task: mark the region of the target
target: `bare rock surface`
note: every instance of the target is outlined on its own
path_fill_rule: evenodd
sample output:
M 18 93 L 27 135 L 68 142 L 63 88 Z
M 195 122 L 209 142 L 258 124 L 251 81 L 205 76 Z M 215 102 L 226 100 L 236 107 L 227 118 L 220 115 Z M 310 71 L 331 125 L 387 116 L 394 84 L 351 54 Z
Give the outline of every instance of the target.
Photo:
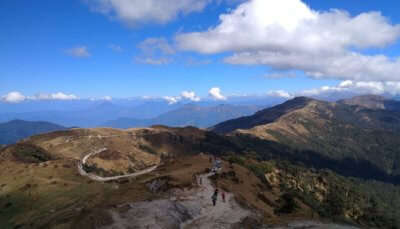
M 203 229 L 213 228 L 218 229 L 232 228 L 236 224 L 248 216 L 252 215 L 252 212 L 239 206 L 231 193 L 225 193 L 225 203 L 222 199 L 221 194 L 218 195 L 217 204 L 213 206 L 211 198 L 215 189 L 208 178 L 211 174 L 201 175 L 202 184 L 197 188 L 192 190 L 178 191 L 168 199 L 164 199 L 145 202 L 140 202 L 132 204 L 128 204 L 120 207 L 126 209 L 123 211 L 115 210 L 111 210 L 111 214 L 115 223 L 104 228 L 116 229 L 135 228 L 139 229 L 143 228 L 158 229 L 171 229 L 175 228 L 188 229 L 194 228 Z

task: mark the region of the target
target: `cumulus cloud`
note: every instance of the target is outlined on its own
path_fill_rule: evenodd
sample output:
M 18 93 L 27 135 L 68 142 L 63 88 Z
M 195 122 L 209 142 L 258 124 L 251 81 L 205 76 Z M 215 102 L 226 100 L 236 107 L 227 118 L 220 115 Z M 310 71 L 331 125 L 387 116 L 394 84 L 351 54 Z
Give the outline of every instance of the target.
M 175 19 L 177 16 L 181 14 L 185 15 L 194 12 L 199 12 L 203 10 L 207 4 L 213 1 L 211 0 L 136 0 L 86 0 L 92 10 L 99 12 L 117 19 L 129 25 L 135 25 L 145 23 L 153 23 L 164 24 Z
M 181 93 L 181 97 L 185 99 L 191 100 L 192 101 L 197 102 L 201 100 L 200 97 L 196 96 L 196 95 L 194 91 L 184 91 Z
M 137 48 L 141 51 L 140 55 L 136 57 L 136 61 L 140 63 L 156 65 L 162 65 L 170 63 L 173 61 L 172 55 L 176 53 L 176 52 L 172 45 L 165 38 L 161 37 L 162 38 L 149 38 L 143 41 L 137 45 Z
M 9 93 L 1 97 L 1 99 L 3 102 L 10 103 L 18 103 L 24 101 L 26 98 L 22 93 L 15 91 L 11 92 L 9 92 Z
M 199 97 L 198 97 L 194 91 L 183 91 L 180 96 L 166 96 L 162 98 L 167 101 L 170 104 L 174 104 L 179 102 L 183 100 L 188 100 L 194 102 L 198 102 L 202 99 Z
M 286 91 L 282 90 L 276 90 L 274 91 L 269 91 L 267 94 L 268 96 L 282 98 L 286 99 L 290 99 L 294 97 L 293 95 Z
M 76 47 L 66 50 L 66 53 L 71 56 L 79 58 L 87 58 L 91 56 L 91 54 L 89 52 L 87 47 L 85 46 L 80 46 Z
M 177 103 L 181 100 L 181 97 L 177 96 L 173 97 L 174 96 L 164 96 L 163 99 L 167 101 L 170 105 Z
M 400 25 L 393 25 L 380 12 L 368 12 L 353 16 L 342 10 L 333 10 L 321 12 L 312 9 L 300 0 L 251 0 L 241 4 L 235 9 L 226 14 L 220 15 L 220 23 L 216 26 L 202 32 L 181 33 L 176 36 L 178 47 L 183 50 L 194 51 L 205 54 L 211 54 L 227 52 L 234 52 L 234 54 L 226 58 L 225 62 L 231 64 L 260 65 L 266 65 L 280 71 L 294 71 L 299 70 L 314 78 L 333 78 L 345 80 L 364 81 L 400 81 L 400 58 L 392 58 L 382 55 L 365 55 L 358 51 L 370 48 L 383 48 L 396 42 L 400 36 Z
M 212 88 L 209 91 L 209 96 L 216 100 L 224 100 L 228 99 L 226 97 L 222 95 L 220 88 L 216 87 Z

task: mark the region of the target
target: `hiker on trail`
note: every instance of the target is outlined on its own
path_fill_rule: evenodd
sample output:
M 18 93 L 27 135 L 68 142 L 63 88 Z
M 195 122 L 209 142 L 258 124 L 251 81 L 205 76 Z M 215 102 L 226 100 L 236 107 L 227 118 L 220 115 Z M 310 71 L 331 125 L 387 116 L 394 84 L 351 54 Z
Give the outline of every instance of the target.
M 213 206 L 216 206 L 217 196 L 217 195 L 215 192 L 212 197 Z
M 202 177 L 200 175 L 199 180 L 199 184 L 202 185 Z
M 224 203 L 225 201 L 225 192 L 223 191 L 221 195 L 222 195 L 222 199 Z
M 192 183 L 195 184 L 197 183 L 197 176 L 198 175 L 194 174 L 192 176 Z
M 214 194 L 215 196 L 219 196 L 218 195 L 219 190 L 217 189 L 219 188 L 215 189 Z

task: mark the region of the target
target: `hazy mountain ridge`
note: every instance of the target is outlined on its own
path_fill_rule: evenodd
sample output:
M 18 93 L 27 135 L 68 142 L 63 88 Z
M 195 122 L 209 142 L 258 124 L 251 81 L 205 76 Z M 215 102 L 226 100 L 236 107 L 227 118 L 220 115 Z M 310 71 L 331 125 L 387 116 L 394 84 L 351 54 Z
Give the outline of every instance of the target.
M 392 111 L 400 111 L 400 101 L 398 101 L 394 99 L 389 99 L 383 96 L 373 95 L 365 95 L 363 96 L 358 96 L 348 99 L 339 100 L 338 103 L 355 106 L 359 106 L 364 108 L 371 109 L 379 110 L 380 109 Z
M 262 106 L 249 106 L 239 105 L 241 106 L 224 104 L 213 106 L 201 106 L 194 104 L 188 104 L 181 107 L 158 116 L 152 119 L 144 119 L 122 118 L 116 120 L 108 121 L 102 125 L 115 128 L 122 128 L 143 127 L 155 125 L 162 125 L 182 127 L 185 126 L 194 126 L 202 128 L 211 126 L 223 121 L 251 114 L 263 108 Z
M 184 104 L 178 104 L 170 105 L 164 101 L 155 101 L 147 102 L 137 105 L 122 105 L 107 101 L 95 102 L 79 107 L 79 109 L 67 110 L 47 110 L 28 112 L 14 112 L 0 113 L 0 121 L 6 122 L 11 120 L 18 119 L 30 121 L 46 121 L 60 124 L 66 126 L 94 127 L 99 126 L 107 121 L 123 117 L 152 118 L 163 113 L 178 108 Z
M 30 136 L 48 132 L 67 129 L 67 128 L 59 125 L 47 122 L 32 122 L 20 120 L 15 120 L 5 123 L 0 123 L 0 144 L 11 144 L 16 142 L 24 138 L 30 137 Z
M 86 128 L 104 126 L 104 124 L 113 121 L 121 124 L 114 127 L 126 128 L 130 126 L 150 126 L 156 124 L 168 124 L 169 118 L 162 118 L 162 115 L 186 106 L 196 106 L 203 107 L 206 113 L 206 108 L 217 107 L 222 104 L 218 101 L 210 100 L 206 100 L 194 103 L 187 101 L 182 101 L 172 104 L 163 99 L 144 99 L 120 100 L 116 99 L 111 101 L 100 100 L 96 101 L 85 100 L 52 102 L 48 101 L 29 101 L 18 104 L 12 104 L 0 103 L 0 122 L 7 122 L 16 119 L 31 121 L 46 121 L 60 124 L 66 126 L 77 126 Z M 214 125 L 225 120 L 238 117 L 242 115 L 248 115 L 259 109 L 273 105 L 283 101 L 282 99 L 258 97 L 244 99 L 239 97 L 226 100 L 226 106 L 238 107 L 238 111 L 233 111 L 236 115 L 227 116 L 226 118 L 217 118 L 214 121 L 212 115 L 207 118 L 199 115 L 191 120 L 186 117 L 186 121 L 181 123 L 177 122 L 171 122 L 171 125 L 183 126 L 184 125 L 197 125 L 196 122 L 202 127 Z M 160 118 L 164 120 L 152 122 L 150 119 Z M 242 107 L 246 111 L 240 112 L 239 107 Z M 127 126 L 122 123 L 129 121 Z M 251 107 L 259 107 L 256 109 Z

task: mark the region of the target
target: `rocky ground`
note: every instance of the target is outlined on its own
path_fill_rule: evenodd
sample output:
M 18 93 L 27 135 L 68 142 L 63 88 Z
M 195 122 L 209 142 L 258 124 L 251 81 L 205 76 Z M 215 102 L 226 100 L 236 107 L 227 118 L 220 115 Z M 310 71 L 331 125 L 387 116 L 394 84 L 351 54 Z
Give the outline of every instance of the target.
M 211 197 L 215 189 L 208 178 L 211 174 L 201 175 L 202 183 L 198 188 L 192 190 L 176 191 L 170 198 L 146 202 L 141 202 L 132 204 L 128 204 L 121 206 L 116 210 L 111 211 L 114 223 L 109 226 L 103 228 L 121 229 L 126 228 L 152 228 L 157 229 L 180 228 L 184 229 L 197 228 L 203 229 L 216 228 L 230 228 L 239 223 L 248 216 L 253 215 L 250 211 L 242 208 L 235 200 L 233 194 L 226 193 L 225 202 L 222 201 L 221 195 L 219 195 L 216 206 L 212 205 Z
M 171 194 L 169 198 L 150 201 L 144 201 L 135 203 L 120 205 L 117 209 L 110 210 L 114 223 L 101 229 L 123 229 L 127 228 L 144 229 L 209 229 L 247 228 L 274 229 L 357 229 L 356 227 L 310 221 L 300 221 L 278 226 L 259 225 L 252 227 L 250 219 L 255 217 L 255 213 L 240 206 L 236 201 L 232 193 L 226 193 L 225 202 L 219 194 L 216 206 L 212 205 L 211 197 L 215 189 L 209 179 L 210 174 L 200 175 L 202 181 L 200 186 L 191 190 L 174 190 Z

